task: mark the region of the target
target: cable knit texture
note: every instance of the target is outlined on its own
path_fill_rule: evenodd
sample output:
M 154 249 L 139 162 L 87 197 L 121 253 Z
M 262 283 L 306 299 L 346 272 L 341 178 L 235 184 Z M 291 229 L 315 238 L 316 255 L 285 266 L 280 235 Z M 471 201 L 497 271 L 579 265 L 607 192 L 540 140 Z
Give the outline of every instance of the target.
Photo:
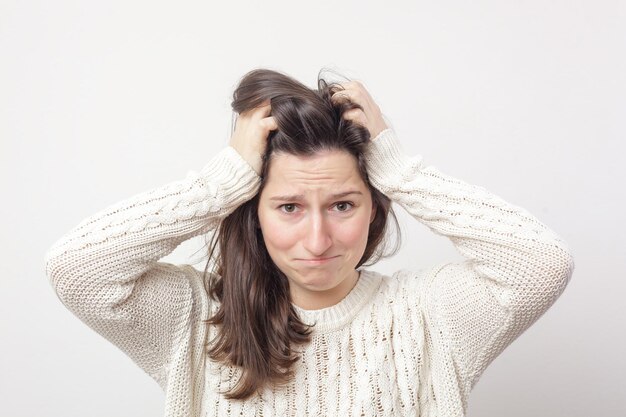
M 209 360 L 203 345 L 214 337 L 217 328 L 201 323 L 217 310 L 218 305 L 207 297 L 200 272 L 190 265 L 176 265 L 158 261 L 186 240 L 216 228 L 220 221 L 259 190 L 260 178 L 232 147 L 225 147 L 198 172 L 190 171 L 185 178 L 128 198 L 87 218 L 52 245 L 45 255 L 46 273 L 61 302 L 77 317 L 124 352 L 162 387 L 165 394 L 165 417 L 246 416 L 464 416 L 470 391 L 487 366 L 554 303 L 567 285 L 575 265 L 566 242 L 526 210 L 506 202 L 484 188 L 461 181 L 423 164 L 421 156 L 409 157 L 403 153 L 392 128 L 382 131 L 368 146 L 366 160 L 371 183 L 435 233 L 449 238 L 466 260 L 459 262 L 447 262 L 416 271 L 400 270 L 388 277 L 363 267 L 356 285 L 339 304 L 319 310 L 305 310 L 294 306 L 305 323 L 316 323 L 310 344 L 297 348 L 302 358 L 296 365 L 294 380 L 282 388 L 265 388 L 262 394 L 245 401 L 228 401 L 220 393 L 235 385 L 241 370 Z

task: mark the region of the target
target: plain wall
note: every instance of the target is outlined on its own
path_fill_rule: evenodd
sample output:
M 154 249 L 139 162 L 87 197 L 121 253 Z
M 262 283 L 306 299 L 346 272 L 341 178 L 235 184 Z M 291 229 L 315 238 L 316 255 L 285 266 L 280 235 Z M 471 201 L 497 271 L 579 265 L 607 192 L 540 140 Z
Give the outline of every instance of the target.
M 198 169 L 228 143 L 231 126 L 230 96 L 241 75 L 259 66 L 285 72 L 315 88 L 319 69 L 330 68 L 364 83 L 396 130 L 407 154 L 422 154 L 425 163 L 466 181 L 479 184 L 512 203 L 527 209 L 569 242 L 576 266 L 571 283 L 552 308 L 490 365 L 470 396 L 469 417 L 565 416 L 577 417 L 626 415 L 624 379 L 626 342 L 624 213 L 624 138 L 626 131 L 626 7 L 621 1 L 499 1 L 397 2 L 319 1 L 310 4 L 290 1 L 245 2 L 75 1 L 1 1 L 0 6 L 0 143 L 2 202 L 0 321 L 0 393 L 3 416 L 162 416 L 164 397 L 158 385 L 119 350 L 68 312 L 56 297 L 45 275 L 44 253 L 53 242 L 85 218 L 115 202 L 185 176 L 188 171 Z M 400 268 L 419 268 L 449 259 L 462 259 L 449 240 L 434 234 L 399 208 L 404 246 L 397 256 L 371 268 L 388 273 Z M 197 265 L 203 240 L 194 237 L 163 260 Z

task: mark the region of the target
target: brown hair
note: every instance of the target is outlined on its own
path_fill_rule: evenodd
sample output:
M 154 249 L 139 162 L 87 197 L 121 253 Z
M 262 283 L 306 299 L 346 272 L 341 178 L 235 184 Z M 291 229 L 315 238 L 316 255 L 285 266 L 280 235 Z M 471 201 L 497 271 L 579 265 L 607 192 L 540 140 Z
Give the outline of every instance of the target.
M 263 189 L 272 155 L 278 152 L 302 156 L 311 155 L 323 150 L 337 149 L 347 151 L 356 158 L 360 175 L 371 191 L 373 205 L 376 209 L 375 217 L 370 225 L 366 247 L 357 266 L 373 264 L 381 258 L 395 253 L 400 245 L 399 227 L 389 199 L 369 184 L 363 155 L 371 135 L 365 127 L 342 118 L 343 112 L 360 106 L 351 102 L 331 103 L 331 95 L 343 88 L 339 83 L 327 83 L 318 73 L 318 90 L 313 90 L 287 75 L 268 69 L 254 69 L 243 76 L 233 94 L 232 109 L 238 114 L 259 106 L 269 98 L 271 105 L 271 113 L 279 128 L 269 132 L 266 153 L 262 157 L 261 186 L 255 197 L 241 205 L 222 221 L 211 239 L 208 262 L 204 272 L 205 288 L 209 276 L 207 293 L 220 304 L 217 313 L 205 322 L 219 327 L 215 344 L 208 351 L 211 359 L 240 367 L 242 371 L 239 381 L 232 391 L 225 393 L 227 399 L 247 399 L 267 383 L 278 384 L 286 383 L 293 375 L 292 365 L 300 358 L 292 350 L 292 346 L 310 341 L 311 328 L 301 321 L 291 302 L 288 279 L 273 262 L 265 247 L 257 215 L 259 196 Z M 385 238 L 389 213 L 394 221 L 397 238 L 391 252 L 385 253 L 389 240 Z M 214 259 L 215 274 L 207 275 L 208 264 Z

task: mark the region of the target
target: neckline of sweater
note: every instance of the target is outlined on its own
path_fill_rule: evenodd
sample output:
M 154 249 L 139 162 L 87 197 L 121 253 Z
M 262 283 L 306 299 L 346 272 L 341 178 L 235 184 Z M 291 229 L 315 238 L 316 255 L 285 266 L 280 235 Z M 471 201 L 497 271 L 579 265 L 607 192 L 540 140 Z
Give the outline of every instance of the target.
M 314 310 L 306 310 L 292 303 L 293 308 L 294 308 L 303 322 L 308 325 L 316 325 L 312 328 L 314 333 L 326 332 L 335 330 L 340 328 L 352 320 L 357 313 L 370 299 L 380 285 L 381 281 L 377 274 L 367 270 L 358 268 L 360 274 L 356 284 L 346 296 L 336 304 L 325 308 Z

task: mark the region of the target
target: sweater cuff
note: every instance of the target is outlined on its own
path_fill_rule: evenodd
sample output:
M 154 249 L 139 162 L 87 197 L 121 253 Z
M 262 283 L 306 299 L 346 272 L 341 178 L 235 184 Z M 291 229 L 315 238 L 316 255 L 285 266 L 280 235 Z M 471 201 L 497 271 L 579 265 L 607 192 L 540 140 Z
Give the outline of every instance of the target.
M 378 134 L 368 145 L 365 155 L 368 176 L 373 185 L 384 191 L 381 187 L 385 189 L 388 184 L 402 181 L 406 175 L 415 170 L 420 170 L 423 168 L 421 155 L 410 157 L 405 154 L 397 138 L 395 131 L 391 128 L 387 128 Z
M 252 168 L 240 155 L 234 148 L 227 146 L 215 155 L 210 162 L 206 164 L 202 170 L 202 175 L 212 183 L 221 185 L 218 192 L 222 194 L 223 202 L 228 206 L 237 206 L 253 198 L 257 192 L 260 184 L 260 178 Z

